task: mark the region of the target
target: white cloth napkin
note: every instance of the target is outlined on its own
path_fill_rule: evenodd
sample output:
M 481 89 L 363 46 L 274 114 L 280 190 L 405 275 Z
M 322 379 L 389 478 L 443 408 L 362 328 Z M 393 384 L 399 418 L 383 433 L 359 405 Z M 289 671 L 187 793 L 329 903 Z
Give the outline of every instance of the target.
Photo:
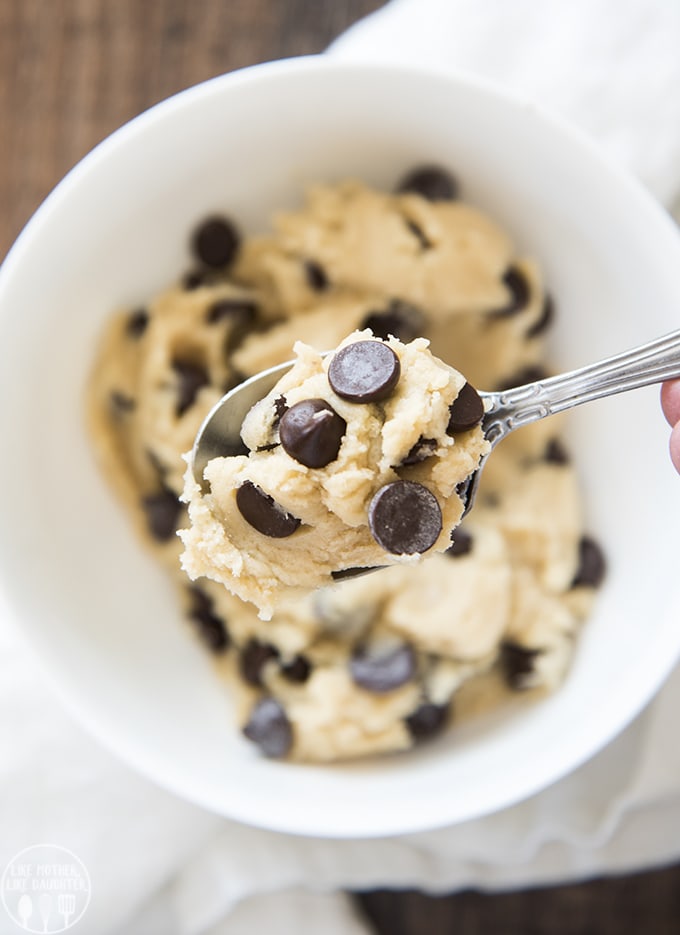
M 60 710 L 41 671 L 9 625 L 9 610 L 0 605 L 0 866 L 29 845 L 48 842 L 72 849 L 87 866 L 92 882 L 92 900 L 80 928 L 94 935 L 234 935 L 259 931 L 359 935 L 367 930 L 340 891 L 346 888 L 417 887 L 437 892 L 465 887 L 509 888 L 653 866 L 680 857 L 680 746 L 676 741 L 677 713 L 680 709 L 680 670 L 674 673 L 653 703 L 624 734 L 577 772 L 516 807 L 454 828 L 389 840 L 325 841 L 264 832 L 215 817 L 156 788 L 107 754 Z M 485 75 L 569 117 L 593 135 L 611 156 L 635 171 L 657 196 L 669 204 L 680 188 L 680 4 L 665 0 L 397 0 L 355 27 L 333 47 L 332 54 L 439 63 Z M 0 906 L 0 933 L 17 931 Z

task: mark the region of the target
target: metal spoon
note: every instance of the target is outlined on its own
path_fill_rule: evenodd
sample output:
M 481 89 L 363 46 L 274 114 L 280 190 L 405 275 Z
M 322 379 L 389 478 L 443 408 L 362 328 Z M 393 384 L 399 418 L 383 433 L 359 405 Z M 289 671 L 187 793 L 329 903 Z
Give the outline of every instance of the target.
M 680 331 L 676 331 L 651 342 L 579 369 L 499 392 L 478 391 L 483 401 L 485 412 L 481 425 L 492 450 L 506 436 L 515 429 L 586 402 L 680 376 Z M 253 405 L 270 392 L 281 377 L 294 365 L 288 362 L 253 376 L 229 392 L 213 408 L 200 427 L 192 452 L 192 468 L 196 482 L 204 488 L 203 472 L 208 461 L 215 457 L 247 454 L 248 450 L 241 439 L 240 432 L 244 418 Z M 473 506 L 481 473 L 490 452 L 481 461 L 467 486 L 465 516 Z

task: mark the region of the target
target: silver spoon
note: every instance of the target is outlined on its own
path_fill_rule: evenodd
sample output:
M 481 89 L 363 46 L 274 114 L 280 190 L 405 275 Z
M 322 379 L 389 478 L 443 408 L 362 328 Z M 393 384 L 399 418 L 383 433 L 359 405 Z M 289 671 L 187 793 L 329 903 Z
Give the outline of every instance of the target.
M 582 368 L 499 392 L 478 391 L 483 401 L 485 412 L 481 424 L 484 434 L 491 446 L 491 451 L 482 458 L 465 491 L 466 501 L 465 516 L 473 506 L 482 469 L 493 448 L 513 430 L 583 403 L 680 376 L 680 331 L 676 331 L 651 342 Z M 198 432 L 192 452 L 192 468 L 196 482 L 204 488 L 203 472 L 208 462 L 215 457 L 239 455 L 249 453 L 240 436 L 243 420 L 253 405 L 269 393 L 281 377 L 292 368 L 294 362 L 287 362 L 253 376 L 229 392 L 213 407 Z

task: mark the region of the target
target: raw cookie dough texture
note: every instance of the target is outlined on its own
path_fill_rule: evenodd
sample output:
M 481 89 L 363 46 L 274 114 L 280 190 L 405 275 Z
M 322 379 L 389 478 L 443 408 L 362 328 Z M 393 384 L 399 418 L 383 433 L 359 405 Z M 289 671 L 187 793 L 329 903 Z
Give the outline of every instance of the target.
M 304 591 L 327 585 L 346 570 L 417 561 L 425 551 L 446 551 L 466 505 L 459 493 L 489 447 L 481 431 L 482 401 L 463 376 L 431 355 L 426 338 L 419 338 L 406 345 L 392 337 L 382 342 L 368 330 L 352 334 L 327 358 L 298 341 L 296 364 L 246 417 L 241 433 L 250 453 L 246 456 L 215 458 L 205 468 L 205 494 L 188 469 L 184 499 L 189 503 L 190 528 L 180 532 L 185 548 L 181 563 L 193 580 L 203 576 L 224 584 L 232 593 L 255 604 L 267 620 L 286 591 Z
M 259 619 L 257 609 L 206 576 L 191 582 L 180 568 L 181 543 L 175 530 L 189 528 L 186 506 L 181 501 L 186 454 L 205 415 L 225 392 L 245 377 L 293 358 L 297 340 L 315 348 L 337 348 L 354 332 L 366 332 L 397 351 L 424 336 L 433 353 L 482 390 L 517 385 L 545 374 L 545 337 L 559 308 L 545 290 L 535 262 L 515 254 L 510 237 L 478 210 L 461 200 L 455 178 L 437 167 L 425 166 L 406 175 L 389 194 L 352 182 L 310 188 L 305 207 L 275 218 L 273 234 L 242 238 L 232 220 L 215 215 L 196 228 L 190 241 L 195 264 L 179 283 L 139 308 L 116 315 L 103 333 L 88 394 L 89 427 L 99 461 L 141 535 L 174 578 L 188 622 L 213 655 L 233 694 L 239 726 L 264 756 L 323 762 L 408 748 L 484 708 L 558 687 L 568 669 L 579 630 L 605 571 L 602 552 L 585 532 L 575 474 L 555 417 L 513 433 L 489 458 L 473 512 L 455 529 L 449 547 L 414 566 L 403 563 L 299 596 L 283 594 L 270 621 Z M 283 394 L 288 413 L 307 399 L 327 401 L 347 430 L 318 402 L 321 422 L 336 425 L 322 445 L 312 444 L 311 463 L 325 460 L 340 438 L 339 457 L 360 411 L 374 405 L 351 403 L 318 387 L 309 392 L 297 378 Z M 438 447 L 414 444 L 421 461 L 397 468 L 407 442 L 397 432 L 384 468 L 427 485 L 443 439 L 440 423 L 432 433 Z M 281 425 L 272 426 L 272 411 L 265 402 L 248 429 L 253 448 L 280 443 Z M 290 417 L 288 447 L 308 462 L 311 454 L 295 417 Z M 337 466 L 310 467 L 288 458 L 300 477 L 342 475 Z M 301 367 L 318 367 L 318 357 L 301 347 Z M 441 455 L 467 450 L 456 433 Z M 298 533 L 278 541 L 287 551 Z

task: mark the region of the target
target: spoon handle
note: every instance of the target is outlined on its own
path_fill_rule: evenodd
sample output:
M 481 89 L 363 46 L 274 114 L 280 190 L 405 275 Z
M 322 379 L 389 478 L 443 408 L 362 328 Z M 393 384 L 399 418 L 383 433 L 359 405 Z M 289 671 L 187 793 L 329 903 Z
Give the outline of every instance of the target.
M 675 331 L 653 341 L 579 369 L 505 391 L 486 394 L 485 434 L 493 444 L 515 428 L 590 401 L 680 376 L 680 331 Z

